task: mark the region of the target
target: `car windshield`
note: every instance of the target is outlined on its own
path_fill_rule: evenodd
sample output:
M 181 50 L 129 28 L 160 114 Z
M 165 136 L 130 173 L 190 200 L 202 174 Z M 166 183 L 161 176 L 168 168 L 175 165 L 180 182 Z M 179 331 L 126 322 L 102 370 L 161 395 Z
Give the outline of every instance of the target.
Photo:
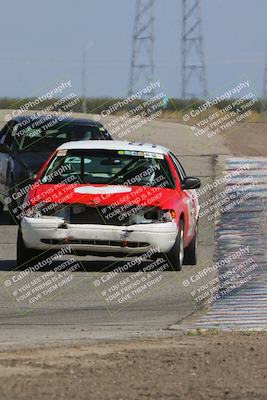
M 132 151 L 116 150 L 103 150 L 95 149 L 93 150 L 59 150 L 57 154 L 51 161 L 41 179 L 41 183 L 62 183 L 99 184 L 139 186 L 152 186 L 170 188 L 174 187 L 173 179 L 167 162 L 162 154 Z
M 76 123 L 74 121 L 70 122 L 58 122 L 58 120 L 42 121 L 38 124 L 37 121 L 32 121 L 27 124 L 17 124 L 13 129 L 12 135 L 14 138 L 14 146 L 16 151 L 25 152 L 51 152 L 56 148 L 66 142 L 75 140 L 105 140 L 110 138 L 108 132 L 102 127 L 95 126 Z

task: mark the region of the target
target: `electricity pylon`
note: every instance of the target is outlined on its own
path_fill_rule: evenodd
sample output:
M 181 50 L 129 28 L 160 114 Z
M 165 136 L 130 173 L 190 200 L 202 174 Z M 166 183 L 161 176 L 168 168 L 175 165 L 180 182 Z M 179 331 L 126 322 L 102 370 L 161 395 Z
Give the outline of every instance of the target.
M 203 38 L 201 26 L 202 25 L 200 5 L 200 0 L 182 0 L 182 98 L 196 98 L 207 97 L 206 68 L 203 47 Z
M 82 55 L 82 111 L 83 113 L 87 113 L 86 96 L 86 51 L 84 51 Z
M 154 25 L 155 18 L 154 17 L 154 10 L 155 0 L 136 0 L 136 6 L 133 37 L 132 48 L 132 55 L 130 71 L 130 76 L 129 95 L 132 95 L 141 85 L 144 86 L 154 81 L 154 44 L 155 40 Z M 153 92 L 149 95 L 152 96 Z
M 265 66 L 264 77 L 263 92 L 263 99 L 267 100 L 267 45 L 266 47 L 266 51 Z

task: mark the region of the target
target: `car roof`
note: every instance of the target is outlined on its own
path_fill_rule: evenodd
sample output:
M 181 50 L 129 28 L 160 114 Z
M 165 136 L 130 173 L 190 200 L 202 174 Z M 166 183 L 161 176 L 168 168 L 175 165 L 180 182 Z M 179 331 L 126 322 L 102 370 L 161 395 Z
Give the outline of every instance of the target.
M 96 140 L 86 140 L 84 141 L 77 141 L 67 142 L 61 145 L 57 150 L 62 150 L 60 149 L 69 150 L 74 149 L 78 150 L 85 149 L 94 149 L 115 150 L 127 150 L 149 152 L 153 153 L 166 154 L 170 151 L 165 147 L 153 144 L 136 142 L 124 141 L 118 141 Z
M 31 115 L 23 115 L 12 118 L 12 121 L 21 122 L 26 119 L 34 117 L 33 121 L 37 121 L 44 117 L 46 117 L 52 120 L 56 120 L 59 116 L 63 119 L 59 122 L 68 123 L 73 123 L 83 125 L 97 126 L 101 126 L 103 125 L 99 122 L 94 120 L 83 118 L 74 118 L 53 114 L 44 114 L 39 116 Z

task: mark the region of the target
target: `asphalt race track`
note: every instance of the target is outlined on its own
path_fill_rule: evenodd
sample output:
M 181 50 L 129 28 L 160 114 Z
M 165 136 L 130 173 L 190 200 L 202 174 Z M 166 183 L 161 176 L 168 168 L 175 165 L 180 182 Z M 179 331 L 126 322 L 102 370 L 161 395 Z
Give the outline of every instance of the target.
M 35 345 L 70 341 L 75 340 L 128 338 L 146 335 L 153 336 L 167 333 L 170 327 L 178 324 L 186 318 L 196 312 L 198 308 L 183 283 L 187 276 L 212 263 L 212 257 L 214 245 L 214 234 L 213 223 L 204 218 L 200 222 L 199 261 L 197 267 L 185 266 L 182 272 L 167 271 L 162 273 L 162 279 L 160 283 L 143 295 L 137 296 L 134 302 L 126 303 L 122 306 L 118 304 L 107 305 L 93 283 L 104 274 L 108 274 L 112 270 L 115 260 L 92 257 L 81 258 L 81 267 L 79 271 L 73 273 L 73 278 L 68 287 L 48 297 L 46 302 L 37 303 L 32 306 L 14 300 L 6 283 L 15 267 L 17 226 L 7 225 L 7 211 L 0 220 L 0 340 L 3 345 Z M 188 174 L 198 176 L 202 179 L 203 185 L 214 180 L 215 176 L 221 172 L 216 163 L 217 156 L 230 154 L 219 138 L 208 139 L 194 136 L 188 127 L 174 122 L 162 121 L 154 121 L 145 126 L 137 133 L 128 138 L 145 142 L 154 142 L 169 147 L 178 155 Z M 118 274 L 118 280 L 126 279 L 129 274 L 125 272 Z M 31 279 L 38 278 L 40 272 L 31 272 Z

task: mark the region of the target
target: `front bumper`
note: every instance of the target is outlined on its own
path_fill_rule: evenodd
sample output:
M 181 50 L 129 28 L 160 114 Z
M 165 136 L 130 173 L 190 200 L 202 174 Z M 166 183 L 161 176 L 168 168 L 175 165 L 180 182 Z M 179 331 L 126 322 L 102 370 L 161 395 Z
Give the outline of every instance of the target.
M 143 253 L 151 249 L 156 249 L 160 252 L 166 253 L 173 247 L 177 234 L 177 226 L 175 222 L 158 223 L 148 224 L 139 224 L 128 226 L 100 225 L 86 224 L 64 224 L 63 219 L 55 217 L 46 217 L 32 218 L 24 217 L 21 223 L 22 236 L 26 247 L 45 251 L 53 247 L 53 249 L 59 249 L 70 244 L 74 251 L 83 251 L 89 254 L 99 253 L 104 255 L 118 253 L 129 254 L 137 252 Z

